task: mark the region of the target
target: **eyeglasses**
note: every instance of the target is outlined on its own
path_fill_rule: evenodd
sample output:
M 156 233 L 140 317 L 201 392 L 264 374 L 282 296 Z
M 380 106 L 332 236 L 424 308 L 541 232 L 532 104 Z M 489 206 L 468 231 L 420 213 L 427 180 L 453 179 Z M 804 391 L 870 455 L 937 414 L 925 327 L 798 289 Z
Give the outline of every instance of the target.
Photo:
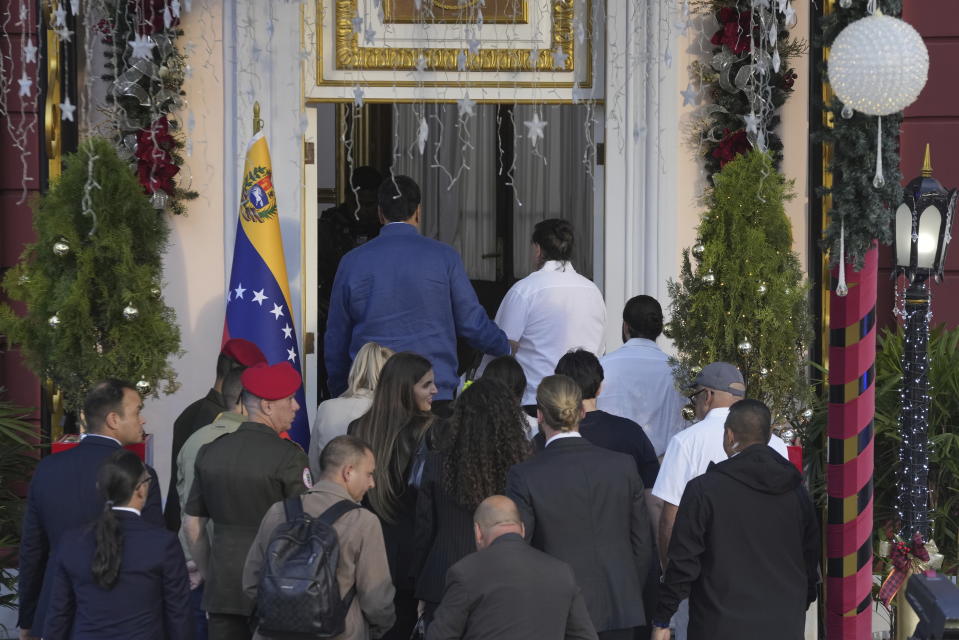
M 708 389 L 704 387 L 693 393 L 687 396 L 687 401 L 688 399 L 689 403 L 693 403 L 694 402 L 696 397 L 706 391 Z

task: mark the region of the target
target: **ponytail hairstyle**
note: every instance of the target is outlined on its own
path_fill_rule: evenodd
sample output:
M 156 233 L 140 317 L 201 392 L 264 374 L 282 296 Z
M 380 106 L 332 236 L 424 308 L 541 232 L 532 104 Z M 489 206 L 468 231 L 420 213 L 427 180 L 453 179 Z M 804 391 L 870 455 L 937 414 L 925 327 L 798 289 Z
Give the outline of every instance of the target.
M 543 415 L 544 422 L 553 430 L 566 432 L 575 430 L 581 420 L 582 412 L 582 392 L 580 386 L 573 380 L 567 376 L 559 374 L 543 378 L 537 390 L 537 406 Z
M 123 551 L 123 536 L 112 507 L 128 504 L 146 472 L 146 467 L 137 455 L 125 449 L 120 449 L 108 458 L 100 467 L 97 478 L 97 487 L 105 502 L 102 513 L 94 524 L 95 551 L 92 563 L 92 574 L 97 585 L 104 589 L 111 589 L 117 582 Z

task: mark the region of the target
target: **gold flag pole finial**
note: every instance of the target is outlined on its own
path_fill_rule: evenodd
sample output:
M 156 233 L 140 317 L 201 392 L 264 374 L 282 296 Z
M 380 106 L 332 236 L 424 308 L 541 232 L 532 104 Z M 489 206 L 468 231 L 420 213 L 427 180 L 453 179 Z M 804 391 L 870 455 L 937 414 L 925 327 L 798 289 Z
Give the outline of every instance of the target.
M 262 119 L 260 117 L 260 105 L 258 101 L 256 101 L 253 106 L 253 133 L 256 134 L 262 129 L 263 123 Z
M 925 153 L 923 165 L 921 175 L 924 177 L 932 177 L 931 152 L 930 145 L 931 144 L 927 143 L 925 149 Z

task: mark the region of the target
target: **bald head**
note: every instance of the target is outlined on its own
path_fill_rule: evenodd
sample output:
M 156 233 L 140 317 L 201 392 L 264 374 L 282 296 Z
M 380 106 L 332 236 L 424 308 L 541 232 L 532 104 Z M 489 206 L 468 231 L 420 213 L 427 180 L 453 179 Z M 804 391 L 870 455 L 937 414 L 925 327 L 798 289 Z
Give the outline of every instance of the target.
M 487 498 L 479 505 L 474 513 L 474 531 L 478 549 L 484 549 L 500 536 L 509 533 L 516 533 L 522 536 L 525 535 L 525 529 L 516 504 L 510 499 L 501 495 L 495 495 Z

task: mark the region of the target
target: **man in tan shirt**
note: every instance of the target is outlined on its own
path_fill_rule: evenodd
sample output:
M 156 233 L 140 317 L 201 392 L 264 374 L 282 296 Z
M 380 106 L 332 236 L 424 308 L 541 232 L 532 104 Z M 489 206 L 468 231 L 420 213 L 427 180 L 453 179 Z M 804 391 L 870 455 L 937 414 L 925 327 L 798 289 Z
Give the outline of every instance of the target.
M 391 580 L 381 527 L 377 518 L 371 511 L 362 508 L 350 510 L 332 525 L 338 537 L 340 555 L 336 573 L 341 598 L 355 585 L 356 592 L 346 616 L 344 632 L 333 640 L 364 640 L 381 637 L 391 628 L 395 620 L 393 600 L 395 591 Z M 301 498 L 304 512 L 316 517 L 343 499 L 359 503 L 368 490 L 374 486 L 375 459 L 368 445 L 356 437 L 345 435 L 332 439 L 322 451 L 320 458 L 321 475 L 318 482 Z M 243 576 L 243 585 L 246 595 L 255 601 L 266 550 L 274 531 L 285 519 L 284 505 L 280 501 L 267 510 L 246 560 Z M 253 640 L 259 640 L 264 637 L 256 633 Z

